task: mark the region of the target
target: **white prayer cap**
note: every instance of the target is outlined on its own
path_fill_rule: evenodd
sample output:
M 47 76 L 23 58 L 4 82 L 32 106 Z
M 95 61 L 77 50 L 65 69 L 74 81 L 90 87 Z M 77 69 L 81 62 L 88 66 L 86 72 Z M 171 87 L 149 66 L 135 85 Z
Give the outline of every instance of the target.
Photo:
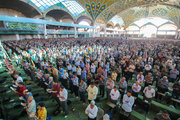
M 108 113 L 107 115 L 106 113 L 103 117 L 103 120 L 110 120 L 109 117 Z
M 91 104 L 95 105 L 95 101 L 93 100 L 92 99 Z

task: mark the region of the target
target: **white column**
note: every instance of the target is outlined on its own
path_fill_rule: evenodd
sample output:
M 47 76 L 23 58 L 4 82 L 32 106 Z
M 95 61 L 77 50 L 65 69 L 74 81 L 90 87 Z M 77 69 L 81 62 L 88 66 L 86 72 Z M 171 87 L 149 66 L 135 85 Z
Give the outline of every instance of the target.
M 88 32 L 89 37 L 91 37 L 92 31 L 91 27 L 90 29 L 89 27 L 89 34 Z
M 40 39 L 40 35 L 38 33 L 37 37 L 38 35 L 38 39 Z
M 74 37 L 77 38 L 77 31 L 76 27 L 74 27 L 75 31 Z
M 16 40 L 20 40 L 19 34 L 16 34 Z
M 178 32 L 178 39 L 180 39 L 180 32 Z
M 56 34 L 54 34 L 54 38 L 56 38 Z
M 104 32 L 104 37 L 107 37 L 107 34 L 106 27 L 105 25 Z
M 92 31 L 92 36 L 95 37 L 96 37 L 95 32 L 95 28 L 93 28 Z

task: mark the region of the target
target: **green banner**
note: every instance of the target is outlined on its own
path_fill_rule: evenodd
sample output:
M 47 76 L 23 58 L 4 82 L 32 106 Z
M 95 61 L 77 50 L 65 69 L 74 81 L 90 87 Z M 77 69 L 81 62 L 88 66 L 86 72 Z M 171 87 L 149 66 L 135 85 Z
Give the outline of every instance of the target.
M 43 31 L 43 25 L 42 24 L 38 24 L 24 23 L 10 22 L 5 22 L 5 28 L 9 30 L 19 30 L 28 31 L 26 30 L 31 31 Z

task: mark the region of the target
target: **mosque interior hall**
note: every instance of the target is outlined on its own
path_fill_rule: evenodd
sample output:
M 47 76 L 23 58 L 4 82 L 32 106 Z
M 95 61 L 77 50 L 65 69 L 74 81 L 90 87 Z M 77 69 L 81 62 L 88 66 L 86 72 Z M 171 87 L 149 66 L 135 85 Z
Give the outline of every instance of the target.
M 0 0 L 0 120 L 180 120 L 180 0 Z

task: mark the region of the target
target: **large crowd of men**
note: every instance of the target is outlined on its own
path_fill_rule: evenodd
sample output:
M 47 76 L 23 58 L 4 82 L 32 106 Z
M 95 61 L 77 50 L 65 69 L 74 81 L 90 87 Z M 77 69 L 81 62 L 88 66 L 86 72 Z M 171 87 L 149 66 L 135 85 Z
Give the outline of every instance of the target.
M 108 101 L 116 105 L 120 102 L 122 116 L 128 118 L 137 101 L 138 95 L 142 95 L 144 103 L 148 105 L 148 109 L 151 105 L 152 98 L 161 103 L 162 95 L 168 92 L 172 93 L 172 98 L 179 99 L 180 95 L 180 82 L 179 78 L 180 62 L 180 42 L 174 41 L 148 40 L 123 40 L 119 38 L 111 38 L 75 39 L 38 39 L 18 41 L 8 41 L 2 42 L 10 57 L 16 60 L 17 65 L 22 66 L 26 74 L 30 76 L 32 80 L 37 82 L 40 87 L 44 88 L 44 91 L 48 93 L 58 104 L 57 111 L 62 107 L 62 108 L 65 113 L 65 118 L 68 117 L 68 94 L 72 94 L 84 104 L 90 102 L 85 111 L 88 117 L 88 120 L 96 120 L 98 112 L 98 107 L 96 104 L 97 99 L 106 97 Z M 31 92 L 28 91 L 21 77 L 12 65 L 10 61 L 6 60 L 6 64 L 10 72 L 9 72 L 14 79 L 12 88 L 14 92 L 18 94 L 23 102 L 22 104 L 25 108 L 30 119 L 46 120 L 47 112 L 44 103 L 40 103 L 37 105 L 38 111 L 36 111 L 36 104 Z M 158 113 L 154 119 L 159 120 L 163 117 L 166 120 L 170 120 L 170 117 L 166 111 L 162 113 Z M 173 105 L 176 109 L 176 102 L 170 100 L 168 103 Z M 110 119 L 105 114 L 104 118 Z

